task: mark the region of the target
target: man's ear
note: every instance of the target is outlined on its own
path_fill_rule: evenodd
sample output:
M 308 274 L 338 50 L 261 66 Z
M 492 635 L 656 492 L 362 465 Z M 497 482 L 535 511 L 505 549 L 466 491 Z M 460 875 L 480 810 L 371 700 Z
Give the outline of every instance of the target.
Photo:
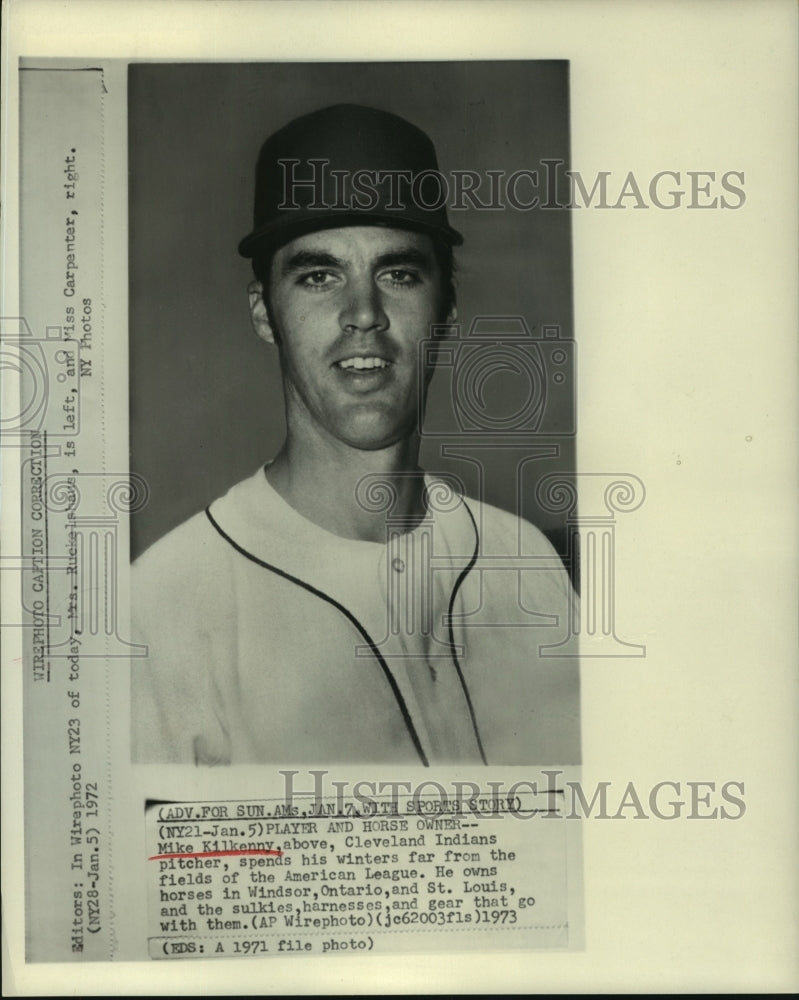
M 276 342 L 264 300 L 262 283 L 257 280 L 253 280 L 248 287 L 249 306 L 252 326 L 257 336 L 264 341 L 272 344 Z

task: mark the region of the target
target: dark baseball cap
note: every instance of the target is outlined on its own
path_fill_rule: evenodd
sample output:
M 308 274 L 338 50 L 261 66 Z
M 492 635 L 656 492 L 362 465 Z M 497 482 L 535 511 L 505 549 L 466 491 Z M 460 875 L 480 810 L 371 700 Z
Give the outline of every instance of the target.
M 457 246 L 463 242 L 462 235 L 449 225 L 446 208 L 447 184 L 439 172 L 435 149 L 426 133 L 400 116 L 379 109 L 351 104 L 338 104 L 296 118 L 267 138 L 261 149 L 256 168 L 253 230 L 239 243 L 239 253 L 248 259 L 262 249 L 272 250 L 301 235 L 321 229 L 355 225 L 379 225 L 416 230 Z

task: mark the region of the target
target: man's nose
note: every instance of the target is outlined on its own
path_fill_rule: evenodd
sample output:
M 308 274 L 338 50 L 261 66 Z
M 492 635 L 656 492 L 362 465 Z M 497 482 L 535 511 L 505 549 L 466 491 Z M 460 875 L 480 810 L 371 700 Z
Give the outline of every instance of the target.
M 364 277 L 350 282 L 347 288 L 347 297 L 340 316 L 340 322 L 342 329 L 349 332 L 381 330 L 386 329 L 388 325 L 388 318 L 384 310 L 381 292 L 372 279 Z

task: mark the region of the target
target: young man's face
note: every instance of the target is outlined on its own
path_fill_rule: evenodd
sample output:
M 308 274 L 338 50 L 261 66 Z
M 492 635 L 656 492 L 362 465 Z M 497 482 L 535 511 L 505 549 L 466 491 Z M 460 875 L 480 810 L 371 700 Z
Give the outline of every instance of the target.
M 272 261 L 269 289 L 263 292 L 269 306 L 269 315 L 256 295 L 253 300 L 253 318 L 258 332 L 279 344 L 290 432 L 317 432 L 364 451 L 386 448 L 415 431 L 425 384 L 419 385 L 419 342 L 431 336 L 431 326 L 455 315 L 442 316 L 444 298 L 440 273 L 431 239 L 421 233 L 371 226 L 321 230 L 296 239 L 278 250 Z

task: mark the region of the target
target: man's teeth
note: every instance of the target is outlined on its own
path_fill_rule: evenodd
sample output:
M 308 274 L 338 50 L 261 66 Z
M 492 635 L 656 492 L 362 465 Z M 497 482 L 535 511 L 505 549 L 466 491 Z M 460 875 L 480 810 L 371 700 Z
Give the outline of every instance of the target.
M 339 362 L 339 366 L 346 369 L 354 369 L 359 370 L 381 368 L 388 368 L 389 362 L 381 358 L 372 356 L 370 357 L 355 357 L 346 359 Z

